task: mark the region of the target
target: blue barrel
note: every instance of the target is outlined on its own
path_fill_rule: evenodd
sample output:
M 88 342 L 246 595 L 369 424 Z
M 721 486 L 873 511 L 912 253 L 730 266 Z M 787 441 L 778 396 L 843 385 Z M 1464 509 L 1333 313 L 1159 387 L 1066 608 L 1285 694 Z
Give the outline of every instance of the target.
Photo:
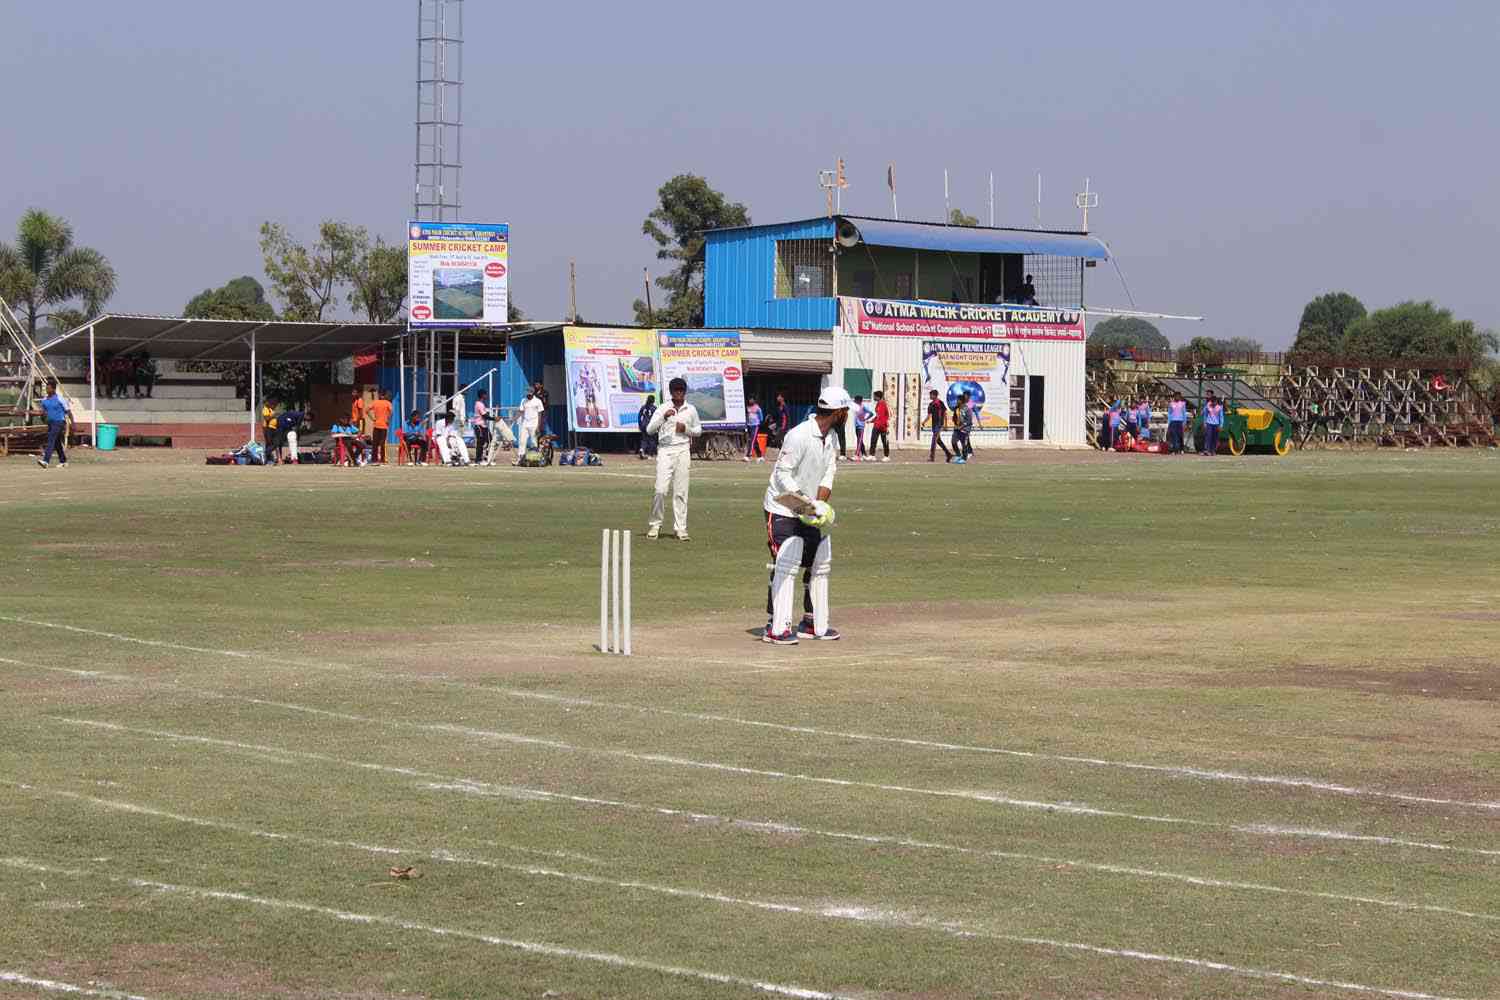
M 119 426 L 107 423 L 97 425 L 97 449 L 103 451 L 115 450 Z

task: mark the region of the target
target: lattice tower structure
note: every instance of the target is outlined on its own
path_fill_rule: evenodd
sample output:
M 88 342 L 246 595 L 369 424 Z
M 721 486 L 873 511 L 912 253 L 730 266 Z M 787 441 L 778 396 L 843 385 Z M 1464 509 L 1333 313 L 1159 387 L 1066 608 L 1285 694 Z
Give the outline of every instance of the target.
M 414 218 L 425 221 L 459 221 L 462 199 L 463 0 L 418 0 L 417 81 Z

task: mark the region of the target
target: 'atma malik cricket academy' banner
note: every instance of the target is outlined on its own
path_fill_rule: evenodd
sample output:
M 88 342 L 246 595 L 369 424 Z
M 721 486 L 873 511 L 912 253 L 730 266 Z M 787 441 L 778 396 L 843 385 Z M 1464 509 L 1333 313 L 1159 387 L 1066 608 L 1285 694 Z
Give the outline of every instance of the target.
M 1011 344 L 969 341 L 924 341 L 922 347 L 924 400 L 928 390 L 936 389 L 951 412 L 958 407 L 963 394 L 967 392 L 975 410 L 975 430 L 1007 430 L 1009 426 L 1009 369 Z
M 840 319 L 842 333 L 852 334 L 1068 342 L 1082 342 L 1086 339 L 1083 311 L 1008 305 L 952 304 L 937 302 L 840 297 Z
M 408 324 L 415 328 L 452 328 L 498 326 L 508 323 L 508 224 L 475 224 L 411 221 L 408 230 Z
M 694 405 L 705 428 L 745 427 L 745 402 L 740 337 L 738 331 L 664 330 L 658 334 L 664 386 L 679 376 L 687 382 L 686 402 Z
M 564 328 L 564 340 L 568 404 L 568 428 L 574 431 L 627 433 L 638 431 L 638 412 L 648 396 L 662 397 L 655 330 L 570 327 Z

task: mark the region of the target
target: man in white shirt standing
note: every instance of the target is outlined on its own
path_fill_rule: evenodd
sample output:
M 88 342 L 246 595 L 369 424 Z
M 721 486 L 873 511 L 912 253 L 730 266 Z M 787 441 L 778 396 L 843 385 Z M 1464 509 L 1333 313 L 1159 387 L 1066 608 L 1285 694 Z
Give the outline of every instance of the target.
M 764 498 L 769 545 L 774 559 L 769 598 L 771 622 L 762 639 L 767 643 L 794 645 L 801 639 L 839 640 L 839 632 L 829 626 L 829 576 L 831 568 L 831 538 L 812 522 L 832 517 L 828 504 L 837 464 L 836 427 L 846 421 L 852 402 L 843 388 L 831 385 L 822 390 L 813 415 L 786 434 Z M 793 603 L 797 574 L 804 569 L 808 571 L 811 615 L 804 617 L 795 632 L 792 627 Z
M 536 395 L 534 389 L 528 388 L 525 399 L 520 408 L 519 437 L 516 445 L 517 459 L 515 464 L 519 465 L 529 449 L 538 447 L 538 432 L 540 417 L 544 407 L 542 402 Z
M 691 440 L 703 433 L 700 418 L 695 407 L 685 402 L 687 383 L 681 377 L 672 379 L 669 385 L 670 403 L 656 409 L 647 426 L 647 433 L 658 438 L 657 471 L 653 504 L 646 538 L 657 539 L 664 517 L 667 491 L 671 487 L 674 528 L 675 536 L 682 541 L 688 541 L 687 522 Z

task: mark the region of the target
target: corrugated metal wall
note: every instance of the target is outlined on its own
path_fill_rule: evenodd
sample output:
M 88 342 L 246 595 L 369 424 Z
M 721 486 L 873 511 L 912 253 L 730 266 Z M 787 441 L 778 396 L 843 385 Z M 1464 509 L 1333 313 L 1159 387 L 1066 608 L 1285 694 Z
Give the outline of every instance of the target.
M 776 241 L 790 239 L 833 238 L 834 224 L 832 218 L 803 222 L 707 233 L 705 249 L 705 323 L 708 328 L 749 328 L 799 330 L 829 330 L 837 324 L 837 299 L 831 298 L 776 299 L 775 294 Z
M 1036 446 L 1086 446 L 1085 427 L 1085 345 L 1081 343 L 1064 343 L 1012 341 L 1010 374 L 1045 377 L 1044 438 L 1041 442 L 1004 441 L 1005 447 Z M 833 336 L 834 356 L 834 380 L 842 384 L 846 368 L 871 369 L 875 387 L 880 387 L 882 375 L 889 373 L 920 375 L 922 337 L 853 335 L 837 333 Z M 988 439 L 999 445 L 998 432 L 985 432 L 974 435 L 976 446 Z
M 500 362 L 459 359 L 459 384 L 464 385 L 495 367 L 493 404 L 505 409 L 519 406 L 528 385 L 543 379 L 546 366 L 563 364 L 563 342 L 561 332 L 519 338 L 508 341 L 506 360 Z M 390 390 L 404 415 L 418 404 L 400 398 L 399 375 L 396 367 L 381 367 L 378 382 L 381 388 Z M 548 415 L 548 427 L 566 426 L 566 402 L 552 391 Z M 482 382 L 465 394 L 470 411 L 479 388 L 487 388 L 489 382 Z M 418 386 L 426 385 L 426 370 L 425 366 L 416 368 Z M 406 371 L 407 395 L 411 393 L 413 366 L 409 364 Z

